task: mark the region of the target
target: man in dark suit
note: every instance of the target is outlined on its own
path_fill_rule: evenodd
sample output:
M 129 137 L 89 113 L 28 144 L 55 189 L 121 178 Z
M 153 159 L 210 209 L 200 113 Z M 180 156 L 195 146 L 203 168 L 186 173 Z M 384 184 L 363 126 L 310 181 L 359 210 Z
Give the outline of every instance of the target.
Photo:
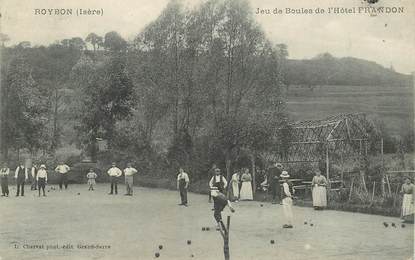
M 271 166 L 268 170 L 268 174 L 267 178 L 269 186 L 269 191 L 271 192 L 272 196 L 272 204 L 276 204 L 280 202 L 280 189 L 279 178 L 282 172 L 283 166 L 279 163 L 275 163 L 275 164 Z
M 21 196 L 24 196 L 24 189 L 25 181 L 29 180 L 28 179 L 28 170 L 21 162 L 20 166 L 17 167 L 15 173 L 15 177 L 17 186 L 17 190 L 16 197 L 20 195 L 20 190 L 21 192 Z

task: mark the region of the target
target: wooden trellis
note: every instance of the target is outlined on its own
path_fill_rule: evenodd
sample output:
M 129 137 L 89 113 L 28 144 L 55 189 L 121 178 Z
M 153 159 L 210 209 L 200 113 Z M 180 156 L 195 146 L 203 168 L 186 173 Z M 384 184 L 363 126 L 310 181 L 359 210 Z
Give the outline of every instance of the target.
M 302 162 L 317 163 L 325 160 L 326 166 L 326 173 L 329 180 L 330 156 L 334 154 L 344 157 L 359 156 L 367 153 L 368 132 L 366 130 L 370 123 L 367 120 L 365 114 L 357 113 L 353 114 L 341 114 L 329 117 L 322 120 L 311 120 L 292 123 L 286 127 L 279 129 L 280 133 L 284 132 L 284 134 L 280 134 L 280 138 L 287 138 L 289 141 L 287 147 L 277 155 L 279 161 L 286 163 L 298 163 Z

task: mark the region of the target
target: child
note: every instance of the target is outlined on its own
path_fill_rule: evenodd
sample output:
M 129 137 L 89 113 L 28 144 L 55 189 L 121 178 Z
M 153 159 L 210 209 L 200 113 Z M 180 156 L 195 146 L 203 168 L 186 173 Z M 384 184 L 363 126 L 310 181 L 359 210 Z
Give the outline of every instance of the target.
M 223 193 L 219 192 L 218 187 L 212 187 L 211 190 L 211 196 L 213 197 L 214 205 L 214 217 L 218 225 L 216 229 L 219 230 L 222 228 L 222 230 L 225 230 L 225 226 L 223 222 L 222 221 L 222 217 L 221 213 L 226 206 L 228 206 L 233 214 L 235 211 L 230 202 Z
M 39 198 L 42 190 L 43 192 L 43 196 L 47 196 L 45 194 L 45 186 L 47 182 L 47 175 L 46 166 L 43 164 L 42 164 L 37 172 L 36 179 L 38 186 Z
M 93 192 L 94 188 L 95 183 L 96 184 L 95 180 L 97 177 L 97 175 L 92 168 L 91 168 L 88 173 L 86 177 L 87 177 L 88 181 L 89 189 L 88 188 L 89 192 L 91 189 Z

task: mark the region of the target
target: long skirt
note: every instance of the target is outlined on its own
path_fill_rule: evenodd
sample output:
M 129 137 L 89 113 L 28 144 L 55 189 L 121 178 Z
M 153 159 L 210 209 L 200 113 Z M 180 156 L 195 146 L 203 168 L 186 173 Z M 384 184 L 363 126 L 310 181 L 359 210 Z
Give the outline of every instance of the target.
M 316 207 L 326 207 L 327 205 L 327 196 L 326 187 L 322 186 L 316 186 L 318 187 L 313 187 L 312 192 L 313 202 L 313 206 Z
M 414 206 L 412 203 L 412 194 L 404 194 L 403 198 L 402 207 L 402 211 L 401 216 L 405 221 L 412 222 L 414 221 Z
M 287 197 L 282 200 L 282 202 L 284 215 L 286 219 L 287 223 L 286 224 L 292 225 L 293 219 L 292 207 L 293 203 L 291 198 Z
M 238 182 L 232 182 L 232 195 L 234 200 L 238 199 L 240 194 L 239 191 L 239 187 Z
M 251 182 L 249 181 L 245 181 L 247 182 L 242 182 L 242 184 L 240 192 L 240 200 L 253 200 L 253 195 Z

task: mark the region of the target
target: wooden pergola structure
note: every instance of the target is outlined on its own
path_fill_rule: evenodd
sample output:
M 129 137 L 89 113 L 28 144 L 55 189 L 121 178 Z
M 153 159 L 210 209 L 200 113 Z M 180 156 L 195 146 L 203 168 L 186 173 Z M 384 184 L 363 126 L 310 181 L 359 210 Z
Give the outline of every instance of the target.
M 326 176 L 329 181 L 330 177 L 330 159 L 335 154 L 339 157 L 343 158 L 358 155 L 367 154 L 368 142 L 368 135 L 367 128 L 371 123 L 366 119 L 366 115 L 361 113 L 354 113 L 352 114 L 342 114 L 331 116 L 321 120 L 310 120 L 291 123 L 286 127 L 278 129 L 280 137 L 285 138 L 289 140 L 285 149 L 281 150 L 277 156 L 279 161 L 283 163 L 316 163 L 325 161 L 326 167 Z

